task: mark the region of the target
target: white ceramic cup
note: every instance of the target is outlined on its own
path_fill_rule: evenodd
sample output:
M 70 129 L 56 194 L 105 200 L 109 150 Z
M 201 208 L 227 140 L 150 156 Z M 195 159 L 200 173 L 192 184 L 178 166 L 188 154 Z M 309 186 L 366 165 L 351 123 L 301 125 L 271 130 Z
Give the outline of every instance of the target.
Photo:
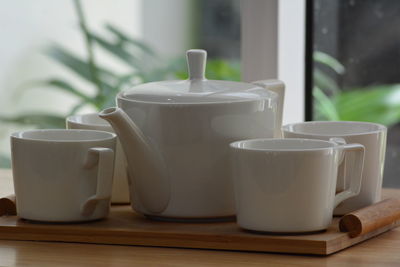
M 128 175 L 127 172 L 127 163 L 125 155 L 121 146 L 121 144 L 117 137 L 117 142 L 116 149 L 114 174 L 112 195 L 111 202 L 117 204 L 125 204 L 130 202 L 129 197 Z M 76 115 L 71 116 L 66 119 L 66 125 L 68 129 L 81 129 L 98 130 L 110 132 L 114 133 L 114 131 L 110 125 L 107 121 L 99 117 L 97 113 L 88 113 L 90 114 Z
M 285 138 L 302 138 L 328 140 L 333 137 L 343 138 L 348 143 L 358 143 L 364 145 L 365 149 L 365 156 L 363 178 L 360 194 L 357 196 L 347 200 L 340 204 L 334 211 L 334 215 L 342 215 L 375 203 L 381 201 L 381 194 L 385 155 L 386 148 L 387 128 L 379 124 L 364 122 L 336 121 L 314 121 L 312 122 L 306 122 L 290 124 L 283 126 L 283 133 Z M 342 190 L 342 185 L 349 181 L 338 179 L 337 191 Z
M 364 152 L 364 147 L 359 144 L 342 144 L 332 141 L 301 139 L 253 139 L 235 142 L 231 144 L 231 155 L 232 173 L 234 180 L 237 220 L 240 227 L 250 230 L 283 233 L 300 233 L 318 231 L 326 229 L 331 223 L 334 207 L 344 200 L 359 193 L 361 181 Z M 336 182 L 339 165 L 343 159 L 343 155 L 349 153 L 355 155 L 355 160 L 352 165 L 347 165 L 350 183 L 348 187 L 342 192 L 335 194 Z
M 32 130 L 14 133 L 11 136 L 12 165 L 17 209 L 17 215 L 22 218 L 36 221 L 57 222 L 73 222 L 94 220 L 106 217 L 109 211 L 113 173 L 115 143 L 116 145 L 116 135 L 108 132 L 87 130 Z

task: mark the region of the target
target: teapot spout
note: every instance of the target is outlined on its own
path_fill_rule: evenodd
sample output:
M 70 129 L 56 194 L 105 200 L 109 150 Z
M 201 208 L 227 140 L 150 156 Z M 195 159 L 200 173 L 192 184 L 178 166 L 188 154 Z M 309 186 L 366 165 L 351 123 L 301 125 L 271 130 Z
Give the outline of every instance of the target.
M 151 144 L 143 133 L 139 128 L 122 109 L 114 107 L 115 108 L 108 108 L 100 112 L 99 116 L 109 122 L 118 136 L 127 159 L 129 176 L 133 179 L 133 183 L 134 189 L 142 205 L 148 212 L 158 214 L 163 212 L 168 206 L 170 198 L 170 188 L 168 172 L 161 155 L 159 151 Z

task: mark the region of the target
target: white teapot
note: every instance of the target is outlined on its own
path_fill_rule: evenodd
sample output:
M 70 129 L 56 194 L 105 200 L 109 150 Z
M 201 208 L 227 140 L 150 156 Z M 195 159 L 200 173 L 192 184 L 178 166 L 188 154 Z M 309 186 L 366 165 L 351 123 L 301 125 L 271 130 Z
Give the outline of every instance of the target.
M 233 182 L 230 175 L 229 158 L 229 144 L 234 141 L 252 138 L 268 138 L 280 136 L 284 93 L 284 84 L 278 80 L 269 80 L 250 83 L 210 80 L 205 79 L 206 50 L 188 50 L 187 55 L 190 79 L 181 81 L 166 81 L 146 83 L 134 87 L 117 95 L 117 108 L 108 108 L 98 114 L 110 123 L 118 135 L 127 158 L 132 209 L 151 218 L 164 219 L 194 219 L 199 220 L 230 218 L 235 215 Z

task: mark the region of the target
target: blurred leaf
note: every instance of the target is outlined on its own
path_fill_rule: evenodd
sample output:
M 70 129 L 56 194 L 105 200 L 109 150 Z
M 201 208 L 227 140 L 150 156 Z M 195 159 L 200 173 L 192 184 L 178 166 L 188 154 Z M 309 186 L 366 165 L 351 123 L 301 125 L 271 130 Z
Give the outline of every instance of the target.
M 394 124 L 400 121 L 400 85 L 384 85 L 382 86 L 376 86 L 359 89 L 352 89 L 349 91 L 341 92 L 335 96 L 335 101 L 339 116 L 341 120 L 360 121 L 366 121 L 380 123 L 389 126 Z
M 68 83 L 62 80 L 58 79 L 50 79 L 52 80 L 43 81 L 39 81 L 31 83 L 29 84 L 33 87 L 48 87 L 46 86 L 54 87 L 61 90 L 71 94 L 90 103 L 94 102 L 93 98 L 86 95 L 80 91 L 76 89 Z
M 4 155 L 0 155 L 0 168 L 11 168 L 11 160 L 8 156 Z
M 329 67 L 334 70 L 337 74 L 342 74 L 345 72 L 345 68 L 338 60 L 326 53 L 319 51 L 314 51 L 313 56 L 313 60 Z
M 97 89 L 99 95 L 104 94 L 105 90 L 109 90 L 111 88 L 106 88 L 103 82 L 101 81 L 99 71 L 96 65 L 96 62 L 94 54 L 93 41 L 92 37 L 88 29 L 85 16 L 84 11 L 82 7 L 81 0 L 74 0 L 74 4 L 78 19 L 79 24 L 85 41 L 85 45 L 87 56 L 87 62 L 89 69 L 91 80 Z
M 219 80 L 241 81 L 240 80 L 241 77 L 240 72 L 240 66 L 238 63 L 230 62 L 223 60 L 215 59 L 217 60 L 210 60 L 207 65 L 206 73 L 206 77 L 208 77 L 208 79 Z
M 65 118 L 62 116 L 53 115 L 47 114 L 20 114 L 22 115 L 12 116 L 13 117 L 0 116 L 0 121 L 7 123 L 27 125 L 34 125 L 38 127 L 36 128 L 65 128 Z
M 92 77 L 90 70 L 89 64 L 76 56 L 72 53 L 56 45 L 52 45 L 46 50 L 46 54 L 56 61 L 67 67 L 79 76 L 85 79 L 90 82 L 94 83 L 95 82 Z M 105 85 L 108 90 L 112 90 L 111 84 L 115 81 L 117 76 L 110 71 L 103 68 L 96 67 L 100 76 L 101 82 Z
M 187 71 L 176 71 L 175 73 L 175 77 L 180 80 L 184 80 L 188 79 L 188 75 Z
M 135 56 L 130 53 L 124 49 L 124 47 L 120 44 L 115 44 L 95 34 L 91 33 L 92 38 L 102 47 L 124 62 L 132 67 L 139 69 L 141 69 L 142 64 L 141 63 L 138 57 Z
M 121 91 L 127 84 L 132 84 L 132 82 L 131 81 L 136 78 L 140 80 L 140 82 L 144 82 L 143 81 L 142 77 L 139 76 L 137 72 L 131 72 L 133 73 L 126 74 L 119 77 L 118 82 L 115 87 L 117 88 L 117 91 Z
M 116 106 L 116 102 L 115 97 L 109 97 L 109 99 L 108 97 L 104 103 L 102 103 L 101 110 L 112 107 L 115 107 Z
M 166 68 L 158 67 L 160 68 L 155 68 L 151 70 L 147 71 L 148 72 L 143 74 L 145 75 L 142 75 L 143 81 L 144 83 L 148 82 L 161 81 L 167 79 L 167 77 L 170 73 L 168 69 Z
M 329 93 L 336 93 L 338 90 L 339 92 L 339 87 L 336 82 L 336 81 L 317 68 L 315 68 L 313 72 L 313 79 L 314 85 L 321 89 L 323 91 Z
M 119 38 L 121 43 L 127 42 L 131 44 L 140 48 L 147 53 L 153 56 L 157 56 L 155 52 L 150 46 L 143 42 L 139 40 L 134 39 L 130 37 L 125 33 L 119 29 L 115 26 L 107 23 L 105 26 L 105 27 L 108 31 L 112 33 Z
M 67 116 L 74 115 L 82 108 L 88 104 L 86 101 L 83 101 L 79 103 L 72 107 L 72 108 L 69 112 Z
M 240 81 L 241 77 L 240 70 L 240 64 L 235 62 L 229 62 L 224 60 L 216 59 L 211 59 L 207 61 L 206 72 L 205 74 L 207 79 L 214 80 L 221 80 Z M 181 70 L 175 72 L 175 76 L 180 79 L 187 79 L 188 77 L 187 70 Z
M 188 78 L 187 70 L 187 66 L 186 57 L 178 57 L 171 60 L 169 61 L 167 66 L 165 67 L 168 72 L 173 74 L 173 77 L 171 78 L 182 80 L 184 80 Z
M 324 119 L 329 120 L 340 120 L 337 109 L 336 108 L 334 103 L 330 98 L 326 96 L 322 90 L 318 87 L 316 85 L 313 89 L 313 95 L 315 99 L 316 106 L 315 106 L 317 114 Z

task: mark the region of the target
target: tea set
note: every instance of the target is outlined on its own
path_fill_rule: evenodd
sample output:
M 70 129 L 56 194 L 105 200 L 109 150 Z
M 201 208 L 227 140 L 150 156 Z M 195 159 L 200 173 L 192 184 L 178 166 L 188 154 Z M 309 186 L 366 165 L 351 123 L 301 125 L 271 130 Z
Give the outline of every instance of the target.
M 206 51 L 197 49 L 187 51 L 189 79 L 181 81 L 166 81 L 145 83 L 119 93 L 116 98 L 117 107 L 108 108 L 98 113 L 71 116 L 66 119 L 67 130 L 29 130 L 12 134 L 11 139 L 13 174 L 18 216 L 24 219 L 43 222 L 80 222 L 101 219 L 108 216 L 110 204 L 130 203 L 134 211 L 154 220 L 193 222 L 211 222 L 237 219 L 238 226 L 248 230 L 279 233 L 299 233 L 321 231 L 328 227 L 334 214 L 341 215 L 377 202 L 380 198 L 386 141 L 386 128 L 379 124 L 363 122 L 302 122 L 282 126 L 284 83 L 278 80 L 268 80 L 249 83 L 205 79 Z

